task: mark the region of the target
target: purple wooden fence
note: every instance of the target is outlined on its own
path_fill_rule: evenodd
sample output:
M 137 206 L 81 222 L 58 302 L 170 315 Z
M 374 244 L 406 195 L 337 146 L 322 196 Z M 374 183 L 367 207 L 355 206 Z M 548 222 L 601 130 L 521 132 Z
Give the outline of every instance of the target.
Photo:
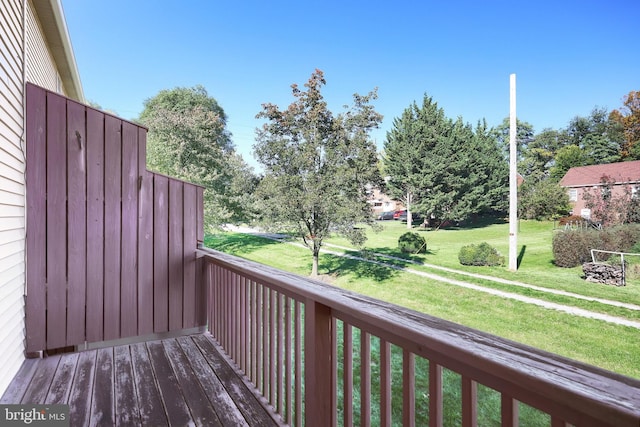
M 203 237 L 202 207 L 203 187 L 146 171 L 146 129 L 137 125 L 91 108 L 36 86 L 29 84 L 27 88 L 26 140 L 27 264 L 27 291 L 26 308 L 27 352 L 32 352 L 201 326 L 206 323 L 206 314 L 199 303 L 204 300 L 204 288 L 200 286 L 201 268 L 195 253 L 198 243 Z

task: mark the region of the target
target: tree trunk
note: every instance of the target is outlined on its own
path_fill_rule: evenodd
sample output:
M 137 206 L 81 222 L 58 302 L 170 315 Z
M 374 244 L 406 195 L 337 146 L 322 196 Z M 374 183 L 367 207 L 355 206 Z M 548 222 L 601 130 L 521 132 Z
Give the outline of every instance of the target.
M 411 192 L 407 192 L 406 199 L 407 220 L 407 229 L 410 230 L 412 229 L 412 214 L 411 210 L 413 198 L 413 194 Z
M 318 275 L 319 255 L 319 253 L 314 250 L 312 259 L 312 266 L 311 277 L 317 277 Z

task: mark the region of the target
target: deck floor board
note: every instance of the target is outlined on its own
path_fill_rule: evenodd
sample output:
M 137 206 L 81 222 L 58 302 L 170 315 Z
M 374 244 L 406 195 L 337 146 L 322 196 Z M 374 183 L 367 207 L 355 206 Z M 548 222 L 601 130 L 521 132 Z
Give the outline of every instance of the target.
M 35 404 L 58 403 L 69 404 L 71 425 L 128 425 L 181 426 L 185 425 L 208 426 L 275 426 L 279 424 L 234 368 L 227 361 L 209 334 L 195 335 L 98 349 L 27 360 L 1 399 L 1 403 L 30 403 Z

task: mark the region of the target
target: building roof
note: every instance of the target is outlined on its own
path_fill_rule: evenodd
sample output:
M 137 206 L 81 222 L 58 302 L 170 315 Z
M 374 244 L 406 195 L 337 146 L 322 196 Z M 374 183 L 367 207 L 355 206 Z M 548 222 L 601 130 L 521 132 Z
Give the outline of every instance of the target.
M 81 102 L 85 102 L 83 90 L 72 46 L 65 19 L 61 0 L 33 0 L 32 3 L 42 27 L 43 32 L 47 40 L 51 53 L 58 68 L 65 91 L 67 96 L 72 98 Z
M 640 160 L 634 161 L 576 167 L 571 168 L 560 181 L 560 185 L 564 187 L 576 187 L 600 185 L 602 177 L 605 175 L 614 179 L 616 184 L 640 183 Z

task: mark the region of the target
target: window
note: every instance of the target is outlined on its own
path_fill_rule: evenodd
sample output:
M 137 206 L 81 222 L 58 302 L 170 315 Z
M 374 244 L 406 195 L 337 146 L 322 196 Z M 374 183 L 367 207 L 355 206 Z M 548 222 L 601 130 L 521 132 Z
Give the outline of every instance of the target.
M 570 202 L 571 201 L 577 201 L 578 199 L 578 194 L 577 189 L 570 189 L 568 192 Z

